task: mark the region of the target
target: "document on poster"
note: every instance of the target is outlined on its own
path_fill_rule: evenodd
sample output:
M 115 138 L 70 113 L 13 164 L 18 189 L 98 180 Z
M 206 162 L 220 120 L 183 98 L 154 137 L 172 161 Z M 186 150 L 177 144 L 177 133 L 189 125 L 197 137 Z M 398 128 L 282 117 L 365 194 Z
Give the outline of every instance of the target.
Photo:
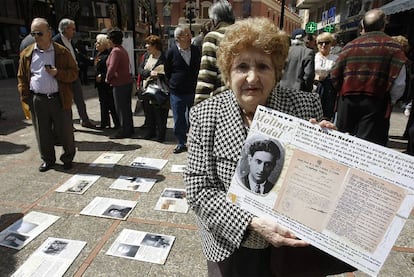
M 137 157 L 131 162 L 130 166 L 143 169 L 156 170 L 162 170 L 168 161 L 169 160 L 152 158 L 141 157 Z
M 13 277 L 40 276 L 38 277 L 58 277 L 63 276 L 73 262 L 87 243 L 83 241 L 71 240 L 60 238 L 49 237 L 25 262 L 12 276 Z
M 132 201 L 119 199 L 99 197 L 95 197 L 79 214 L 101 217 L 116 219 L 122 220 L 126 220 L 129 215 L 136 205 L 136 201 Z
M 59 192 L 64 192 L 78 194 L 82 194 L 99 179 L 100 175 L 82 174 L 76 174 L 73 176 L 62 185 L 54 191 Z
M 151 233 L 127 229 L 123 229 L 119 235 L 106 253 L 108 255 L 147 262 L 159 264 L 164 264 L 168 256 L 174 241 L 176 237 L 161 234 Z
M 371 143 L 337 131 L 323 128 L 318 125 L 260 106 L 256 112 L 237 167 L 227 194 L 227 199 L 256 215 L 274 219 L 280 224 L 290 229 L 300 238 L 372 276 L 377 275 L 399 235 L 414 205 L 414 157 Z
M 121 175 L 123 176 L 119 176 L 111 185 L 110 188 L 114 189 L 141 192 L 149 192 L 157 180 L 156 179 L 139 177 L 125 176 Z
M 53 215 L 32 211 L 11 225 L 0 233 L 0 245 L 11 248 L 19 250 L 21 249 L 59 219 L 59 217 Z
M 186 165 L 177 164 L 173 164 L 171 167 L 171 172 L 176 173 L 183 173 L 186 167 Z
M 155 207 L 155 210 L 167 211 L 172 212 L 183 213 L 187 213 L 189 208 L 187 203 L 186 194 L 186 190 L 184 189 L 172 188 L 165 188 L 162 193 Z
M 124 155 L 125 154 L 116 153 L 112 153 L 108 152 L 100 155 L 94 162 L 90 164 L 90 166 L 95 167 L 107 167 L 111 168 L 115 166 Z

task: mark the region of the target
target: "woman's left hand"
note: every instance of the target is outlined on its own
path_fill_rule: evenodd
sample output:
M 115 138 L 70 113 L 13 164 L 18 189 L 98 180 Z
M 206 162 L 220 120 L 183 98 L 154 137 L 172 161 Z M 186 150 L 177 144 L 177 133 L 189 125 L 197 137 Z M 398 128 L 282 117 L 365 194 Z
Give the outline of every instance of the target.
M 325 128 L 331 129 L 333 130 L 337 130 L 337 127 L 331 122 L 327 120 L 323 120 L 319 122 L 314 118 L 312 118 L 308 121 L 313 124 L 318 124 L 320 127 Z

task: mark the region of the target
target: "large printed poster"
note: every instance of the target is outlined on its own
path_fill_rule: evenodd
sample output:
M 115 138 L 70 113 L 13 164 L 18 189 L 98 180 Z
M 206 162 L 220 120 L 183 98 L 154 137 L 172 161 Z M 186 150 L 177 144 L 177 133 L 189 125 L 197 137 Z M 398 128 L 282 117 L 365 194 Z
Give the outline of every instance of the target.
M 372 276 L 377 275 L 403 227 L 414 205 L 414 157 L 332 130 L 328 130 L 300 119 L 264 107 L 259 105 L 243 149 L 240 160 L 227 195 L 227 199 L 258 216 L 270 217 L 291 230 L 300 238 Z

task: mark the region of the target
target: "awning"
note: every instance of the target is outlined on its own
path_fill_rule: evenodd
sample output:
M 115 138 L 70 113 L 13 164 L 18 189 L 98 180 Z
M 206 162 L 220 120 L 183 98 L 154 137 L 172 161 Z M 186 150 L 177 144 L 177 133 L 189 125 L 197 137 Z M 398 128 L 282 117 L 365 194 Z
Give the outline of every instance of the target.
M 389 15 L 405 11 L 409 10 L 414 9 L 414 1 L 412 0 L 395 0 L 379 8 L 387 15 Z

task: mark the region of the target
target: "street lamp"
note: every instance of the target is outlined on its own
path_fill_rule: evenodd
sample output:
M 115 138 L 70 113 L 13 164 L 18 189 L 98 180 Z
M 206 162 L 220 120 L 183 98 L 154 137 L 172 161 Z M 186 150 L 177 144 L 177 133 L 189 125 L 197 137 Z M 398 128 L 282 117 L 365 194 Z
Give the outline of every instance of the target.
M 282 0 L 281 3 L 281 13 L 279 25 L 279 29 L 282 30 L 283 30 L 284 24 L 284 18 L 285 4 L 285 0 Z
M 198 8 L 196 8 L 196 4 L 194 0 L 190 0 L 186 2 L 186 5 L 184 9 L 185 16 L 188 20 L 189 21 L 189 25 L 190 31 L 192 31 L 191 29 L 192 23 L 195 23 L 195 20 L 193 20 L 197 17 L 196 13 L 198 10 Z

